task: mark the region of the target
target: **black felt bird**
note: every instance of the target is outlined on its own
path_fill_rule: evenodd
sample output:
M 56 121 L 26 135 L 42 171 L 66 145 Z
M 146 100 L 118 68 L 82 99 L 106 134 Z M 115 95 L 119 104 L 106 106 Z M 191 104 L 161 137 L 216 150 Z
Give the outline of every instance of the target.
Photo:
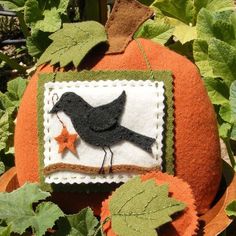
M 54 106 L 50 112 L 51 113 L 56 113 L 62 111 L 70 118 L 73 125 L 76 131 L 84 141 L 90 144 L 95 146 L 100 147 L 104 150 L 105 154 L 103 160 L 99 173 L 103 173 L 104 171 L 103 167 L 107 155 L 106 148 L 108 148 L 111 154 L 110 165 L 110 172 L 112 172 L 113 153 L 110 147 L 115 144 L 126 140 L 133 143 L 147 152 L 152 153 L 152 146 L 156 139 L 142 135 L 131 130 L 125 127 L 120 125 L 120 119 L 122 115 L 125 105 L 126 99 L 126 94 L 124 90 L 121 95 L 116 99 L 110 103 L 100 106 L 94 107 L 87 103 L 83 98 L 72 92 L 67 92 L 63 94 L 59 100 Z

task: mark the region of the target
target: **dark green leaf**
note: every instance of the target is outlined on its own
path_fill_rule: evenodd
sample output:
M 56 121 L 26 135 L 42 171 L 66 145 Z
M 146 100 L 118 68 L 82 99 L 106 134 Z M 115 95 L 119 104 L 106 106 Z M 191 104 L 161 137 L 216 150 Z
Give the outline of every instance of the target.
M 151 20 L 147 20 L 138 30 L 135 34 L 134 38 L 144 38 L 149 39 L 153 41 L 158 43 L 165 44 L 170 37 L 172 36 L 174 29 L 174 27 L 164 22 L 166 21 L 162 20 L 155 20 L 157 21 Z
M 95 231 L 95 229 L 98 225 L 99 222 L 98 221 L 94 215 L 92 210 L 90 208 L 86 208 L 82 210 L 77 214 L 72 215 L 68 215 L 66 216 L 69 222 L 71 227 L 71 231 L 69 235 L 87 236 L 91 236 L 94 235 Z
M 38 185 L 34 184 L 25 184 L 24 186 L 10 193 L 0 193 L 0 219 L 2 219 L 9 225 L 11 225 L 11 231 L 21 234 L 29 227 L 31 227 L 36 236 L 40 236 L 44 235 L 45 231 L 49 228 L 53 226 L 55 221 L 60 217 L 64 215 L 60 209 L 55 204 L 48 202 L 39 204 L 34 212 L 33 207 L 33 203 L 37 203 L 38 201 L 46 199 L 50 194 L 46 192 L 41 191 Z
M 59 63 L 62 68 L 72 62 L 76 68 L 77 67 L 90 50 L 97 45 L 103 42 L 107 42 L 107 37 L 104 26 L 94 21 L 89 21 L 73 24 L 64 24 L 62 29 L 51 35 L 50 37 L 53 41 L 52 43 L 44 53 L 39 60 L 38 65 L 48 62 L 53 65 Z
M 225 210 L 227 215 L 231 217 L 232 216 L 236 217 L 236 200 L 233 201 L 227 205 L 227 206 Z
M 236 78 L 236 49 L 228 44 L 219 40 L 215 39 L 211 39 L 209 43 L 209 62 L 212 68 L 213 68 L 213 72 L 215 77 L 220 77 L 225 80 L 229 82 L 227 83 L 233 82 Z
M 29 54 L 33 57 L 39 58 L 42 54 L 48 47 L 51 43 L 52 42 L 49 38 L 50 33 L 46 32 L 43 32 L 39 30 L 35 30 L 30 37 L 27 38 L 26 44 Z
M 164 15 L 177 19 L 183 22 L 188 25 L 191 23 L 194 23 L 194 16 L 195 12 L 194 5 L 192 0 L 177 0 L 179 1 L 173 0 L 164 1 L 162 0 L 156 0 L 152 5 L 160 9 Z
M 222 105 L 226 103 L 228 103 L 229 95 L 229 89 L 225 83 L 219 79 L 209 77 L 205 77 L 207 78 L 204 78 L 204 82 L 206 87 L 208 91 L 208 94 L 213 104 L 218 105 Z
M 124 236 L 135 236 L 140 235 L 157 236 L 156 228 L 166 223 L 171 221 L 170 215 L 183 210 L 186 206 L 184 204 L 168 196 L 168 185 L 157 186 L 154 180 L 141 181 L 140 177 L 136 177 L 126 183 L 116 190 L 113 194 L 109 204 L 109 208 L 111 215 L 112 229 L 117 235 Z
M 202 76 L 207 77 L 213 77 L 213 71 L 209 63 L 208 58 L 208 45 L 207 41 L 198 39 L 195 39 L 193 45 L 193 53 L 196 65 L 197 65 L 200 71 Z

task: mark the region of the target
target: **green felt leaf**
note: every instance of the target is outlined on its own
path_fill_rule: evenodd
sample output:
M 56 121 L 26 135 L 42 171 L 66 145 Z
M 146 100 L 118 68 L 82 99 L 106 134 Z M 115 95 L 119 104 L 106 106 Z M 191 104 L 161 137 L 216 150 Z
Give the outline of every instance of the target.
M 200 71 L 202 76 L 209 77 L 213 77 L 213 71 L 209 63 L 208 58 L 208 45 L 207 41 L 199 39 L 195 39 L 193 43 L 193 53 L 196 65 L 197 65 Z
M 231 84 L 230 89 L 230 95 L 229 99 L 231 108 L 232 122 L 236 123 L 236 80 Z
M 236 200 L 233 201 L 227 205 L 226 209 L 225 210 L 227 215 L 231 217 L 233 216 L 236 217 Z
M 134 38 L 144 38 L 149 39 L 153 41 L 161 44 L 165 44 L 172 35 L 174 30 L 174 27 L 169 25 L 170 24 L 165 23 L 165 21 L 160 19 L 159 21 L 159 19 L 155 21 L 153 20 L 148 20 L 140 27 L 136 33 L 135 32 Z
M 223 0 L 225 1 L 219 0 L 194 0 L 194 3 L 197 14 L 202 8 L 205 8 L 210 11 L 212 12 L 216 12 L 229 10 L 233 10 L 235 8 L 233 0 Z
M 51 44 L 40 58 L 37 64 L 42 64 L 50 61 L 52 65 L 59 63 L 62 68 L 72 62 L 76 68 L 80 64 L 83 59 L 92 48 L 101 43 L 107 42 L 107 37 L 104 26 L 103 26 L 97 22 L 93 21 L 88 21 L 84 22 L 72 24 L 64 24 L 62 29 L 51 35 L 49 39 L 53 40 L 52 44 Z
M 194 15 L 195 13 L 194 4 L 192 0 L 177 0 L 179 1 L 173 0 L 156 0 L 153 4 L 154 7 L 156 7 L 161 10 L 164 15 L 177 19 L 183 22 L 188 25 L 191 23 L 194 23 Z
M 35 30 L 27 39 L 26 44 L 29 54 L 33 57 L 39 58 L 42 54 L 45 51 L 52 41 L 49 38 L 50 33 L 41 31 L 39 30 Z
M 9 81 L 7 85 L 7 90 L 6 94 L 11 101 L 12 103 L 13 101 L 14 105 L 18 107 L 25 90 L 27 86 L 28 82 L 29 81 L 20 77 L 18 77 L 13 80 Z
M 1 160 L 0 163 L 0 175 L 2 175 L 5 171 L 5 166 L 3 162 Z
M 220 125 L 219 130 L 219 134 L 222 139 L 225 139 L 229 137 L 229 133 L 231 129 L 231 124 L 227 123 L 222 123 L 224 124 Z
M 9 120 L 9 116 L 7 112 L 5 113 L 3 113 L 5 114 L 1 116 L 0 121 L 0 151 L 6 148 L 7 147 L 7 143 L 8 137 L 12 134 L 9 131 L 9 125 L 10 127 Z
M 227 103 L 226 103 L 222 105 L 221 106 L 219 112 L 219 114 L 223 120 L 229 123 L 231 123 L 231 107 L 228 101 Z
M 99 222 L 98 221 L 96 217 L 95 217 L 91 208 L 86 208 L 82 210 L 77 214 L 72 215 L 68 215 L 66 216 L 70 224 L 71 228 L 70 236 L 71 235 L 86 236 L 90 236 L 94 235 L 95 231 L 95 229 L 98 225 Z
M 7 224 L 11 226 L 11 231 L 21 234 L 30 226 L 33 230 L 33 231 L 36 236 L 40 236 L 44 235 L 47 229 L 53 226 L 55 221 L 60 217 L 64 215 L 57 205 L 49 202 L 44 202 L 38 205 L 35 211 L 33 209 L 33 203 L 37 203 L 38 201 L 43 200 L 50 196 L 49 192 L 44 192 L 35 184 L 25 184 L 24 186 L 10 193 L 0 193 L 0 219 L 3 219 Z
M 156 230 L 157 228 L 166 223 L 171 221 L 170 215 L 183 210 L 186 206 L 184 204 L 168 196 L 168 185 L 157 186 L 154 180 L 150 180 L 142 182 L 139 176 L 129 181 L 123 185 L 112 194 L 112 197 L 109 203 L 109 208 L 111 215 L 112 229 L 117 235 L 122 236 L 131 236 L 142 235 L 155 236 L 157 235 Z
M 236 78 L 236 49 L 228 44 L 217 39 L 211 39 L 209 43 L 209 62 L 212 68 L 213 68 L 213 72 L 215 77 L 220 77 L 225 80 L 229 82 L 233 82 Z
M 218 105 L 224 105 L 222 104 L 228 103 L 229 95 L 229 90 L 227 85 L 222 80 L 214 78 L 209 77 L 205 77 L 204 80 L 205 85 L 208 91 L 208 94 L 213 104 Z

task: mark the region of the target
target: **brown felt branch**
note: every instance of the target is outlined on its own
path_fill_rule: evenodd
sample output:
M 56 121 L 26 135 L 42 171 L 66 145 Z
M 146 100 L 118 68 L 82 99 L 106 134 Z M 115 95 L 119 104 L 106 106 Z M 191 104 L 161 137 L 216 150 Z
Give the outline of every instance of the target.
M 47 166 L 43 169 L 44 173 L 46 176 L 59 171 L 70 171 L 85 174 L 98 174 L 100 169 L 99 167 L 93 167 L 81 165 L 72 164 L 62 163 L 58 163 Z M 158 171 L 161 169 L 158 167 L 153 167 L 149 168 L 147 167 L 143 167 L 132 165 L 115 165 L 113 166 L 112 167 L 112 173 L 125 173 L 138 174 L 142 174 L 151 171 Z M 109 173 L 110 167 L 104 167 L 104 173 L 107 174 Z

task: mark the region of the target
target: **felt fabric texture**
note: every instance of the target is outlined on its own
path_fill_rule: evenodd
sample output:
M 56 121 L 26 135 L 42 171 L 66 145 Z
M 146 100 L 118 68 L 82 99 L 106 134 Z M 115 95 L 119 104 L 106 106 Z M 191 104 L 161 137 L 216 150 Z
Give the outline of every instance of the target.
M 143 46 L 147 55 L 153 70 L 173 70 L 174 80 L 175 114 L 175 174 L 190 184 L 196 199 L 197 211 L 202 214 L 208 210 L 217 192 L 221 177 L 221 170 L 220 147 L 215 114 L 197 69 L 191 62 L 184 57 L 164 47 L 149 40 L 139 39 Z M 52 67 L 48 66 L 37 70 L 29 84 L 22 100 L 18 115 L 15 136 L 15 160 L 17 171 L 17 177 L 21 186 L 27 181 L 34 182 L 38 182 L 40 178 L 38 171 L 40 165 L 39 160 L 43 150 L 39 150 L 38 139 L 37 118 L 37 83 L 40 73 L 49 73 L 53 71 Z M 147 70 L 146 64 L 136 42 L 132 41 L 128 46 L 124 54 L 97 56 L 94 54 L 89 56 L 85 59 L 83 64 L 85 68 L 96 70 Z M 172 122 L 170 121 L 167 126 L 167 133 L 171 128 Z M 166 147 L 173 152 L 172 146 L 170 144 Z M 166 162 L 167 171 L 169 164 L 173 162 Z M 77 201 L 72 202 L 75 208 Z M 95 202 L 88 202 L 87 204 L 95 204 Z M 101 204 L 97 202 L 98 207 Z M 66 194 L 67 197 L 71 194 Z
M 155 13 L 148 7 L 143 5 L 135 0 L 116 0 L 115 4 L 113 8 L 110 16 L 106 24 L 105 28 L 108 35 L 109 44 L 109 48 L 106 54 L 111 54 L 120 53 L 124 52 L 129 42 L 131 41 L 134 34 L 142 23 L 151 17 Z M 128 24 L 126 23 L 128 18 Z
M 151 172 L 141 176 L 142 181 L 146 181 L 152 179 L 154 179 L 157 185 L 168 184 L 169 188 L 169 195 L 175 199 L 180 201 L 186 204 L 186 207 L 184 211 L 180 213 L 176 216 L 172 216 L 173 220 L 172 222 L 164 225 L 158 230 L 158 235 L 165 236 L 177 236 L 175 235 L 184 236 L 191 236 L 196 235 L 198 227 L 198 218 L 195 204 L 195 200 L 193 196 L 192 191 L 189 185 L 185 182 L 179 178 L 159 172 Z M 112 194 L 107 200 L 102 203 L 101 218 L 101 222 L 105 220 L 110 214 L 109 207 L 109 202 L 112 197 Z M 116 236 L 111 227 L 111 223 L 109 220 L 104 226 L 104 231 L 107 236 Z
M 215 113 L 202 80 L 196 67 L 188 59 L 160 45 L 145 39 L 138 39 L 144 49 L 153 70 L 172 70 L 174 77 L 174 90 L 175 112 L 175 174 L 189 183 L 193 191 L 196 201 L 197 208 L 200 214 L 206 212 L 214 198 L 218 189 L 221 178 L 221 166 L 220 149 L 218 132 Z M 99 61 L 94 57 L 90 57 L 89 62 L 87 59 L 86 67 L 92 67 L 93 70 L 134 70 L 136 69 L 147 70 L 147 66 L 142 54 L 136 42 L 132 41 L 128 46 L 124 54 L 111 55 L 107 55 L 103 57 L 99 57 Z
M 66 94 L 65 99 L 69 99 L 67 91 L 72 91 L 78 94 L 91 104 L 86 106 L 99 106 L 107 103 L 118 97 L 125 88 L 127 95 L 125 107 L 120 123 L 123 126 L 128 127 L 138 133 L 155 137 L 157 141 L 157 146 L 152 147 L 154 156 L 141 149 L 136 145 L 129 142 L 123 142 L 111 148 L 114 154 L 113 161 L 113 168 L 116 165 L 127 165 L 128 171 L 118 175 L 102 176 L 91 176 L 83 174 L 62 172 L 54 174 L 46 179 L 46 183 L 68 183 L 111 182 L 126 181 L 132 174 L 137 172 L 137 166 L 153 168 L 161 165 L 162 160 L 168 156 L 168 161 L 173 162 L 173 130 L 168 127 L 163 138 L 164 114 L 164 96 L 166 97 L 165 114 L 166 121 L 165 126 L 173 121 L 172 80 L 170 72 L 154 72 L 155 77 L 153 81 L 144 80 L 149 76 L 149 73 L 140 71 L 118 72 L 119 71 L 107 72 L 94 72 L 85 71 L 78 73 L 67 73 L 47 74 L 40 76 L 38 92 L 38 118 L 41 160 L 41 169 L 45 166 L 63 162 L 69 164 L 74 164 L 82 166 L 86 165 L 92 167 L 101 167 L 102 160 L 104 153 L 101 147 L 95 148 L 83 141 L 83 135 L 80 130 L 78 133 L 81 139 L 77 147 L 78 158 L 69 152 L 62 156 L 57 154 L 57 144 L 53 141 L 53 137 L 61 127 L 61 123 L 58 120 L 57 116 L 49 113 L 51 110 L 61 107 L 61 98 L 54 106 L 53 97 L 55 93 L 64 100 L 63 94 Z M 57 114 L 71 133 L 76 132 L 74 126 L 69 117 L 64 114 L 64 111 Z M 83 113 L 81 108 L 76 114 Z M 163 143 L 168 148 L 162 149 Z M 109 163 L 110 155 L 107 159 L 107 166 Z M 72 97 L 79 98 L 74 93 Z M 72 108 L 72 114 L 77 108 Z M 132 172 L 131 165 L 135 166 Z M 147 105 L 150 109 L 145 110 Z M 41 183 L 44 182 L 43 175 Z M 76 123 L 80 119 L 75 119 Z M 163 86 L 166 88 L 164 92 Z M 144 167 L 143 171 L 147 171 Z M 170 144 L 165 142 L 169 142 L 171 140 Z M 44 133 L 40 133 L 44 130 Z

